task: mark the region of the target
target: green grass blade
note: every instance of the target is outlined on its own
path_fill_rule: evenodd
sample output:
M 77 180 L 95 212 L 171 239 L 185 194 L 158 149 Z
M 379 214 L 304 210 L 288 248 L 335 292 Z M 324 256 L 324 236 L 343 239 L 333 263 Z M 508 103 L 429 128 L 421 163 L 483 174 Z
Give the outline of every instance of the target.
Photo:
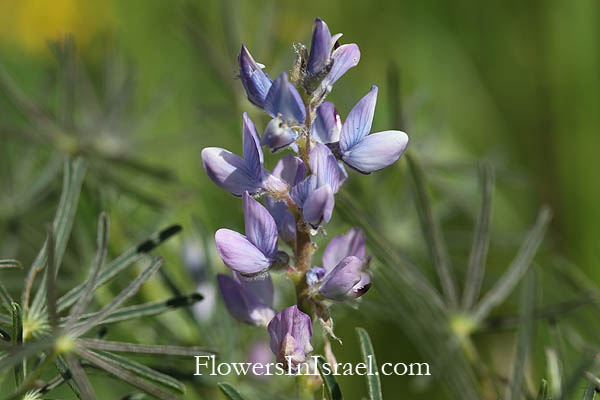
M 587 386 L 582 397 L 582 400 L 594 400 L 596 391 L 596 385 L 592 382 L 590 382 Z
M 378 371 L 374 349 L 369 334 L 365 329 L 358 327 L 356 330 L 358 335 L 363 361 L 367 366 L 367 371 Z M 382 400 L 382 393 L 379 375 L 375 374 L 366 375 L 369 395 L 370 400 Z
M 19 304 L 12 302 L 12 308 L 13 330 L 12 335 L 16 350 L 23 347 L 23 329 L 22 312 Z M 14 367 L 15 383 L 15 387 L 19 387 L 25 379 L 25 372 L 26 358 L 23 358 L 21 361 L 16 363 Z M 0 370 L 2 369 L 0 366 Z
M 162 258 L 155 258 L 149 266 L 129 285 L 124 289 L 107 305 L 100 310 L 95 316 L 91 318 L 83 325 L 73 330 L 73 334 L 76 336 L 81 336 L 94 327 L 99 324 L 111 313 L 121 306 L 124 302 L 137 293 L 141 286 L 162 266 L 163 260 Z
M 218 387 L 225 396 L 230 400 L 244 400 L 244 399 L 238 391 L 231 385 L 227 383 L 222 382 L 217 384 Z
M 504 301 L 512 291 L 529 267 L 542 241 L 551 219 L 552 213 L 548 207 L 542 207 L 534 225 L 529 232 L 517 254 L 508 269 L 478 304 L 475 308 L 473 315 L 475 322 L 478 323 L 488 316 L 492 309 Z
M 67 326 L 71 327 L 81 316 L 89 304 L 94 294 L 93 290 L 98 274 L 102 267 L 106 258 L 108 246 L 110 221 L 107 214 L 101 213 L 98 221 L 97 242 L 97 251 L 89 271 L 88 278 L 77 302 L 70 312 Z
M 93 289 L 94 291 L 111 280 L 126 268 L 146 255 L 155 248 L 181 231 L 180 225 L 172 225 L 160 231 L 156 232 L 147 239 L 135 246 L 129 249 L 114 260 L 101 270 L 96 283 Z M 71 290 L 59 299 L 58 304 L 58 309 L 60 313 L 71 305 L 75 303 L 85 288 L 85 284 L 81 284 Z
M 191 357 L 200 354 L 215 354 L 215 352 L 209 349 L 203 347 L 191 346 L 156 345 L 145 345 L 141 344 L 120 342 L 99 340 L 100 339 L 78 339 L 77 342 L 88 349 L 106 351 L 155 355 L 160 355 L 182 357 Z
M 3 269 L 22 269 L 23 267 L 21 263 L 17 260 L 11 259 L 1 259 L 0 262 L 0 270 Z
M 323 380 L 324 387 L 327 400 L 339 400 L 343 399 L 342 393 L 340 388 L 331 370 L 325 366 L 326 362 L 322 356 L 317 357 L 317 366 L 320 374 Z
M 538 393 L 536 397 L 536 400 L 546 400 L 548 397 L 548 385 L 546 380 L 544 379 L 542 379 Z
M 536 284 L 535 273 L 533 270 L 529 270 L 522 288 L 520 310 L 521 314 L 520 325 L 518 334 L 517 349 L 513 364 L 513 371 L 511 389 L 511 399 L 518 400 L 522 398 L 522 387 L 526 373 L 525 369 L 529 355 L 532 333 L 534 325 L 534 312 L 536 301 Z
M 121 308 L 107 315 L 101 324 L 107 324 L 145 317 L 158 315 L 167 312 L 175 310 L 182 307 L 188 307 L 202 300 L 203 298 L 200 294 L 194 293 L 194 294 L 183 296 L 177 296 L 167 300 L 163 301 L 148 303 Z M 84 324 L 86 320 L 88 320 L 96 315 L 98 313 L 90 313 L 82 315 L 76 326 Z
M 470 310 L 476 302 L 479 296 L 485 272 L 485 267 L 490 239 L 490 226 L 492 210 L 494 182 L 494 169 L 490 164 L 485 164 L 480 167 L 480 175 L 482 190 L 482 201 L 480 213 L 473 240 L 472 248 L 470 254 L 468 270 L 465 283 L 462 304 L 463 309 Z
M 455 278 L 452 269 L 449 257 L 440 227 L 434 216 L 426 186 L 423 171 L 414 156 L 407 152 L 405 155 L 408 164 L 414 187 L 416 205 L 425 240 L 438 276 L 445 297 L 449 305 L 454 306 L 458 304 L 458 291 Z
M 128 360 L 131 364 L 124 365 L 122 362 L 116 361 L 112 358 L 108 358 L 105 354 L 101 354 L 85 349 L 80 348 L 76 351 L 82 358 L 119 379 L 124 381 L 162 400 L 172 400 L 178 398 L 171 393 L 166 391 L 152 383 L 138 376 L 138 374 L 142 375 L 146 372 L 135 368 L 132 361 Z M 162 375 L 161 379 L 166 375 L 153 371 L 158 374 Z M 158 380 L 158 375 L 153 376 Z M 137 372 L 132 372 L 133 369 Z M 143 368 L 148 368 L 143 366 Z

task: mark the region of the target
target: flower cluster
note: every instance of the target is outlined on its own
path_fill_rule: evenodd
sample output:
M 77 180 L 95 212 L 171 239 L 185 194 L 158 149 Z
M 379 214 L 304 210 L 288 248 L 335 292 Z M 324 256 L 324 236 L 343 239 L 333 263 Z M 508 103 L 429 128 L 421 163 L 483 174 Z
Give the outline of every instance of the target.
M 243 158 L 221 148 L 210 147 L 202 150 L 202 163 L 210 179 L 217 185 L 242 199 L 245 219 L 245 235 L 228 229 L 219 229 L 215 235 L 216 248 L 225 265 L 232 270 L 234 276 L 218 275 L 218 285 L 226 306 L 233 317 L 246 323 L 267 327 L 271 340 L 270 345 L 279 362 L 296 364 L 304 361 L 311 351 L 312 321 L 316 317 L 332 336 L 332 322 L 327 311 L 330 304 L 361 297 L 370 287 L 371 279 L 363 232 L 356 228 L 333 238 L 323 252 L 321 266 L 313 266 L 311 260 L 316 247 L 311 238 L 324 231 L 323 226 L 330 221 L 335 203 L 335 195 L 348 177 L 345 165 L 365 175 L 395 163 L 406 148 L 408 137 L 404 132 L 392 130 L 370 134 L 378 90 L 375 86 L 353 107 L 344 122 L 331 102 L 325 101 L 335 82 L 359 61 L 360 53 L 357 44 L 339 45 L 340 34 L 332 36 L 325 22 L 318 18 L 314 22 L 310 52 L 302 45 L 295 45 L 296 59 L 289 75 L 283 71 L 273 82 L 263 70 L 264 66 L 256 62 L 245 45 L 239 54 L 240 77 L 249 101 L 264 111 L 272 118 L 259 138 L 256 127 L 247 114 L 243 114 Z M 269 273 L 275 271 L 284 271 L 296 286 L 297 303 L 278 313 L 273 309 L 273 284 Z M 280 159 L 272 171 L 265 169 L 262 145 L 274 152 L 286 149 L 292 150 Z M 279 239 L 294 252 L 292 258 L 279 248 Z

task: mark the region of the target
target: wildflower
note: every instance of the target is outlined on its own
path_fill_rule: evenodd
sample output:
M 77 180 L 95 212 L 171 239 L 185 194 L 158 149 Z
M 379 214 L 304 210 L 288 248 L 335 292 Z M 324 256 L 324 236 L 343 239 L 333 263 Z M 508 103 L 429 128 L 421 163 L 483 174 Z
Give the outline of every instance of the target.
M 364 174 L 368 174 L 386 167 L 397 161 L 404 151 L 408 142 L 408 136 L 402 131 L 391 130 L 370 134 L 378 90 L 377 86 L 372 86 L 370 92 L 360 100 L 350 112 L 341 129 L 339 142 L 331 145 L 334 152 L 350 167 Z
M 313 31 L 310 52 L 307 63 L 305 85 L 308 91 L 319 86 L 326 92 L 330 92 L 333 85 L 347 70 L 357 65 L 360 59 L 360 52 L 357 44 L 351 44 L 339 45 L 338 40 L 343 34 L 337 34 L 332 36 L 326 23 L 321 18 L 316 18 L 313 27 Z
M 298 364 L 306 361 L 307 357 L 313 350 L 310 341 L 312 334 L 312 325 L 311 318 L 306 314 L 299 310 L 295 304 L 277 313 L 268 325 L 268 330 L 270 337 L 270 348 L 277 358 L 278 362 L 283 363 L 292 369 L 296 368 Z
M 265 66 L 255 61 L 246 47 L 243 44 L 238 58 L 240 69 L 240 78 L 247 94 L 248 100 L 262 109 L 266 96 L 272 84 L 272 82 L 262 70 Z
M 287 207 L 286 203 L 279 199 L 276 199 L 270 196 L 265 196 L 265 205 L 274 219 L 276 223 L 280 237 L 286 242 L 294 241 L 296 237 L 296 226 L 294 217 Z M 302 162 L 299 158 L 289 154 L 287 154 L 279 160 L 272 172 L 274 176 L 291 185 L 293 184 L 299 167 Z
M 227 275 L 221 274 L 217 275 L 218 286 L 226 306 L 230 314 L 235 318 L 241 321 L 254 325 L 259 325 L 266 326 L 274 316 L 275 312 L 272 307 L 273 301 L 273 285 L 270 276 L 267 274 L 256 279 L 247 279 L 234 271 L 233 278 Z
M 227 229 L 219 229 L 215 235 L 216 246 L 219 254 L 225 264 L 231 269 L 244 275 L 256 275 L 267 271 L 275 263 L 287 263 L 286 254 L 277 250 L 278 237 L 276 224 L 272 217 L 264 207 L 245 192 L 243 196 L 243 205 L 245 220 L 245 236 L 237 232 Z
M 322 143 L 325 144 L 338 142 L 342 125 L 340 117 L 334 105 L 330 102 L 324 102 L 316 109 L 316 116 L 312 126 L 311 135 L 313 139 Z
M 203 149 L 201 155 L 203 166 L 211 180 L 219 186 L 237 196 L 241 196 L 246 191 L 252 194 L 256 194 L 265 191 L 276 193 L 286 192 L 288 188 L 286 184 L 266 171 L 263 166 L 264 161 L 263 154 L 255 127 L 248 115 L 243 113 L 243 149 L 244 159 L 222 148 L 210 147 Z
M 267 125 L 261 139 L 261 144 L 270 148 L 273 153 L 295 142 L 298 135 L 287 123 L 279 117 L 275 117 Z

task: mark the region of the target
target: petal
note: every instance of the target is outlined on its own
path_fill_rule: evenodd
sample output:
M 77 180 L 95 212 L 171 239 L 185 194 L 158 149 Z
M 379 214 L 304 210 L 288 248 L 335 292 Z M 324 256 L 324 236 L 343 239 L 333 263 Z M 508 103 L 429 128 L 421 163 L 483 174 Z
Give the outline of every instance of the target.
M 317 177 L 316 186 L 319 187 L 328 184 L 332 187 L 333 192 L 336 193 L 339 187 L 340 180 L 338 163 L 334 155 L 328 147 L 320 143 L 316 143 L 310 153 L 310 161 L 312 173 Z
M 358 171 L 364 173 L 368 173 L 379 170 L 388 166 L 397 161 L 404 151 L 408 142 L 408 137 L 404 132 L 398 131 L 385 131 L 369 135 L 352 147 L 346 152 L 342 154 L 342 160 L 347 164 Z
M 340 261 L 349 256 L 354 256 L 362 260 L 365 256 L 365 239 L 364 232 L 358 228 L 353 228 L 344 234 L 335 236 L 328 244 L 323 253 L 322 262 L 325 269 L 329 271 L 333 269 Z
M 296 140 L 297 134 L 293 129 L 289 128 L 278 118 L 273 118 L 267 125 L 261 139 L 261 144 L 266 146 L 274 152 L 283 148 L 294 142 Z
M 238 59 L 240 68 L 240 78 L 247 94 L 248 100 L 259 107 L 263 107 L 266 96 L 272 84 L 271 80 L 266 75 L 262 70 L 260 65 L 254 60 L 246 47 L 243 45 Z
M 272 351 L 278 358 L 278 362 L 286 362 L 285 356 L 289 356 L 302 361 L 312 349 L 310 342 L 312 335 L 312 325 L 310 317 L 306 314 L 302 312 L 295 305 L 285 309 L 280 312 L 272 319 L 267 328 L 270 336 L 270 347 Z
M 278 237 L 276 224 L 273 218 L 266 208 L 253 198 L 246 192 L 243 196 L 243 206 L 245 221 L 245 226 L 246 238 L 269 259 L 273 259 L 277 251 L 277 241 Z
M 332 38 L 327 24 L 321 18 L 316 18 L 313 25 L 311 45 L 307 68 L 309 75 L 315 75 L 321 72 L 327 65 L 330 59 L 332 46 Z
M 304 202 L 302 212 L 306 221 L 315 227 L 324 223 L 328 223 L 331 218 L 331 216 L 335 203 L 333 190 L 330 185 L 324 185 L 313 191 Z
M 267 270 L 271 264 L 271 260 L 264 255 L 259 249 L 244 236 L 237 232 L 227 229 L 219 229 L 215 234 L 216 247 L 219 254 L 225 265 L 233 270 L 246 275 L 258 274 Z
M 372 284 L 371 282 L 371 278 L 370 274 L 366 272 L 362 272 L 361 276 L 361 280 L 354 286 L 349 294 L 351 296 L 357 298 L 361 296 L 367 292 L 370 288 Z
M 334 300 L 344 300 L 355 285 L 360 282 L 361 278 L 363 262 L 362 260 L 353 256 L 344 258 L 325 278 L 322 285 L 319 290 L 319 293 L 324 297 Z
M 255 297 L 248 296 L 254 303 L 258 305 L 271 307 L 273 305 L 274 291 L 273 283 L 269 273 L 261 274 L 254 277 L 246 277 L 239 274 L 240 273 L 233 272 L 234 278 L 241 286 L 245 292 L 250 294 Z
M 314 119 L 312 126 L 312 134 L 313 138 L 325 144 L 339 141 L 339 137 L 342 125 L 340 117 L 334 105 L 330 102 L 324 102 L 317 108 L 315 120 Z
M 248 117 L 247 113 L 243 113 L 243 151 L 245 160 L 249 170 L 259 179 L 261 175 L 263 162 L 264 162 L 263 153 L 255 126 L 251 119 Z
M 280 237 L 286 242 L 295 240 L 296 234 L 294 217 L 288 209 L 286 205 L 283 201 L 279 201 L 269 196 L 265 196 L 265 206 L 273 217 L 276 223 Z
M 287 154 L 279 160 L 273 170 L 273 175 L 274 175 L 282 179 L 291 185 L 295 184 L 294 183 L 298 168 L 302 163 L 301 159 L 291 154 Z
M 334 50 L 331 56 L 333 60 L 333 64 L 330 71 L 322 84 L 331 87 L 339 79 L 351 68 L 357 65 L 360 59 L 360 50 L 356 44 L 345 44 Z
M 276 117 L 280 114 L 286 122 L 295 120 L 299 122 L 304 122 L 305 118 L 305 107 L 300 95 L 294 86 L 288 82 L 287 72 L 282 72 L 272 85 L 268 93 L 264 103 L 264 110 L 273 117 Z
M 340 148 L 342 152 L 346 152 L 363 138 L 368 135 L 371 129 L 377 97 L 378 90 L 377 86 L 373 85 L 369 93 L 362 98 L 354 107 L 350 112 L 342 127 L 340 135 Z
M 242 294 L 242 289 L 240 284 L 230 277 L 222 274 L 217 274 L 217 281 L 220 292 L 228 311 L 235 319 L 249 323 L 253 323 L 245 300 Z
M 237 196 L 241 196 L 246 191 L 253 194 L 262 190 L 262 185 L 259 179 L 255 176 L 254 171 L 249 170 L 245 161 L 240 157 L 226 150 L 220 148 L 210 147 L 202 150 L 201 157 L 203 166 L 208 176 L 215 184 Z

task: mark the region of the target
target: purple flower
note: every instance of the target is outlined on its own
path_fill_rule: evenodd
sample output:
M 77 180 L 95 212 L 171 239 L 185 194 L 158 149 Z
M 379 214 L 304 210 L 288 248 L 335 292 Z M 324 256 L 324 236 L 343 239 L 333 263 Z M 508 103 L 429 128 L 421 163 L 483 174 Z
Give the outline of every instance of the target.
M 263 154 L 255 127 L 248 115 L 243 113 L 243 147 L 244 159 L 222 148 L 210 147 L 203 149 L 201 155 L 203 166 L 209 177 L 214 183 L 235 195 L 240 196 L 246 191 L 252 194 L 258 193 L 264 190 L 279 193 L 286 192 L 289 188 L 284 182 L 274 177 L 263 168 Z
M 226 306 L 231 315 L 236 319 L 254 325 L 259 325 L 266 326 L 276 313 L 272 308 L 273 300 L 273 285 L 270 276 L 267 274 L 256 279 L 248 279 L 243 277 L 234 271 L 232 279 L 230 276 L 221 274 L 217 275 L 218 286 Z
M 288 126 L 288 124 L 279 117 L 275 117 L 267 125 L 261 139 L 261 144 L 270 148 L 273 153 L 293 143 L 297 139 L 297 134 L 293 129 Z
M 288 81 L 288 77 L 286 72 L 282 72 L 279 76 L 273 83 L 268 92 L 264 102 L 263 110 L 274 118 L 280 116 L 285 121 L 291 122 L 295 121 L 303 123 L 306 117 L 306 112 L 303 100 L 295 87 Z
M 261 69 L 265 67 L 255 61 L 246 47 L 243 44 L 238 58 L 240 69 L 240 78 L 247 94 L 248 100 L 262 109 L 265 99 L 269 90 L 272 85 L 271 81 Z
M 309 154 L 310 160 L 311 175 L 305 178 L 306 168 L 303 163 L 298 167 L 294 185 L 289 194 L 301 210 L 305 220 L 314 227 L 329 222 L 333 209 L 335 203 L 334 196 L 343 182 L 343 177 L 340 173 L 340 171 L 336 158 L 326 146 L 317 142 Z
M 342 127 L 340 134 L 339 147 L 336 151 L 344 162 L 352 168 L 362 173 L 367 174 L 384 168 L 394 163 L 403 153 L 408 142 L 408 137 L 404 132 L 392 130 L 370 134 L 378 90 L 376 86 L 372 86 L 370 92 L 360 100 L 350 112 Z
M 365 257 L 366 252 L 364 232 L 357 228 L 353 228 L 345 234 L 334 237 L 327 246 L 323 254 L 323 268 L 315 267 L 308 271 L 306 278 L 309 286 L 318 289 L 318 294 L 328 299 L 341 301 L 350 297 L 359 297 L 368 291 L 371 285 L 370 275 L 368 271 L 368 261 Z
M 313 30 L 310 53 L 307 64 L 307 82 L 306 86 L 309 88 L 315 87 L 320 82 L 322 88 L 329 92 L 333 84 L 349 69 L 357 65 L 360 59 L 360 52 L 356 44 L 339 45 L 338 40 L 343 34 L 337 34 L 332 36 L 326 23 L 317 17 L 313 25 Z
M 324 102 L 316 109 L 316 116 L 313 122 L 312 127 L 311 135 L 313 139 L 325 144 L 338 142 L 342 125 L 341 119 L 334 105 L 330 102 Z
M 245 236 L 237 232 L 227 229 L 219 229 L 215 235 L 216 246 L 219 254 L 225 264 L 233 270 L 245 275 L 255 275 L 267 271 L 271 265 L 278 261 L 277 241 L 278 237 L 276 224 L 272 217 L 264 207 L 245 192 L 243 196 L 243 206 L 245 218 Z
M 306 314 L 302 312 L 295 305 L 285 309 L 277 314 L 268 325 L 268 330 L 270 337 L 270 347 L 272 351 L 277 357 L 277 361 L 284 364 L 292 369 L 296 369 L 297 365 L 306 361 L 307 357 L 313 350 L 310 341 L 312 334 L 312 323 L 310 317 Z
M 282 200 L 274 198 L 270 196 L 265 196 L 265 206 L 270 212 L 276 223 L 280 237 L 286 242 L 294 241 L 296 237 L 296 226 L 294 217 L 288 209 L 286 204 Z M 300 159 L 290 154 L 287 154 L 279 160 L 272 172 L 274 176 L 291 185 L 294 183 L 298 168 L 302 163 Z

